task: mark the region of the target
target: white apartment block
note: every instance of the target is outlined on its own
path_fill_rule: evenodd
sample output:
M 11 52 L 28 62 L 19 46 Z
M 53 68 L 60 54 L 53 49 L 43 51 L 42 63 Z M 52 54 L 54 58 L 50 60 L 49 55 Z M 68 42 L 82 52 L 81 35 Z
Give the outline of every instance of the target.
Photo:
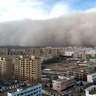
M 90 83 L 96 82 L 96 73 L 90 73 L 92 74 L 88 74 L 87 77 L 87 82 Z
M 93 85 L 85 89 L 85 93 L 86 95 L 84 96 L 96 96 L 96 85 Z

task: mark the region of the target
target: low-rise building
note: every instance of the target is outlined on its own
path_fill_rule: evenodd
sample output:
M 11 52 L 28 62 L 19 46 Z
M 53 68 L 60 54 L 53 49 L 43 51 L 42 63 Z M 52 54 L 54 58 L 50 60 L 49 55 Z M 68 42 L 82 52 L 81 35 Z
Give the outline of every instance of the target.
M 33 86 L 29 84 L 29 85 L 23 87 L 17 88 L 19 89 L 9 91 L 7 95 L 8 96 L 42 96 L 42 85 L 41 84 L 35 85 L 33 85 Z
M 69 77 L 62 79 L 52 80 L 53 89 L 58 91 L 61 92 L 62 90 L 66 90 L 65 89 L 74 85 L 76 81 L 75 82 L 74 78 L 71 77 L 67 78 Z
M 92 83 L 96 82 L 96 73 L 90 73 L 92 74 L 88 74 L 87 77 L 87 81 L 88 83 Z
M 85 92 L 86 96 L 96 96 L 96 85 L 93 85 L 85 89 Z

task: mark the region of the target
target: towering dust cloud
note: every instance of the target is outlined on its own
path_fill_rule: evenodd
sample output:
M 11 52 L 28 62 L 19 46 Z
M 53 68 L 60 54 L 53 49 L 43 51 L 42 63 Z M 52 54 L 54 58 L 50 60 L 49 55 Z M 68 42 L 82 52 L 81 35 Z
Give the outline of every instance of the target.
M 66 46 L 73 45 L 90 46 L 96 46 L 96 13 L 94 12 L 89 12 L 84 13 L 75 13 L 69 16 L 64 16 L 52 19 L 46 20 L 39 20 L 41 21 L 31 20 L 16 21 L 10 22 L 0 23 L 0 46 L 6 46 L 4 45 L 13 46 Z

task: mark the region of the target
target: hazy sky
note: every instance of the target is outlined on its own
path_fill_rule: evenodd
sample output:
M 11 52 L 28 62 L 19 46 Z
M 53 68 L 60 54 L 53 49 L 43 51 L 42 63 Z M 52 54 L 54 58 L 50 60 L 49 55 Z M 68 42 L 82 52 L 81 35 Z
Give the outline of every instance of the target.
M 4 23 L 0 23 L 0 46 L 7 46 L 5 45 L 12 46 L 66 46 L 73 45 L 92 46 L 96 46 L 96 0 L 0 0 L 0 22 L 4 22 Z M 5 22 L 6 21 L 13 21 L 11 22 Z M 50 18 L 54 18 L 55 19 L 50 19 Z
M 96 0 L 0 0 L 0 22 L 5 21 L 17 20 L 24 19 L 34 19 L 32 20 L 41 19 L 45 19 L 52 18 L 64 15 L 69 15 L 70 13 L 77 12 L 83 12 L 81 11 L 85 12 L 96 11 Z

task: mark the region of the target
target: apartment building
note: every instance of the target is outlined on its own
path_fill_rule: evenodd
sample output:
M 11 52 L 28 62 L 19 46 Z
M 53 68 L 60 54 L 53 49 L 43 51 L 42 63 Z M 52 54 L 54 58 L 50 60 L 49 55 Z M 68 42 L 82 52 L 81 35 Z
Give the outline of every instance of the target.
M 32 55 L 38 56 L 42 55 L 42 51 L 41 48 L 30 48 L 30 52 L 28 52 Z
M 8 92 L 7 96 L 42 96 L 42 85 L 40 84 L 33 85 L 29 84 L 26 86 L 25 86 L 12 90 Z
M 12 59 L 8 57 L 0 57 L 0 80 L 12 80 L 13 78 L 13 68 Z
M 24 81 L 36 82 L 40 82 L 41 80 L 41 58 L 32 56 L 31 57 L 27 57 L 26 55 L 26 57 L 22 56 L 19 57 L 14 59 L 14 78 L 15 80 Z
M 43 55 L 46 56 L 58 56 L 59 53 L 58 48 L 46 47 L 47 48 L 42 48 Z
M 66 75 L 73 76 L 74 76 L 76 80 L 87 80 L 87 74 L 91 73 L 91 69 L 87 67 L 80 67 L 82 68 L 78 68 L 73 70 L 68 70 L 66 71 Z

